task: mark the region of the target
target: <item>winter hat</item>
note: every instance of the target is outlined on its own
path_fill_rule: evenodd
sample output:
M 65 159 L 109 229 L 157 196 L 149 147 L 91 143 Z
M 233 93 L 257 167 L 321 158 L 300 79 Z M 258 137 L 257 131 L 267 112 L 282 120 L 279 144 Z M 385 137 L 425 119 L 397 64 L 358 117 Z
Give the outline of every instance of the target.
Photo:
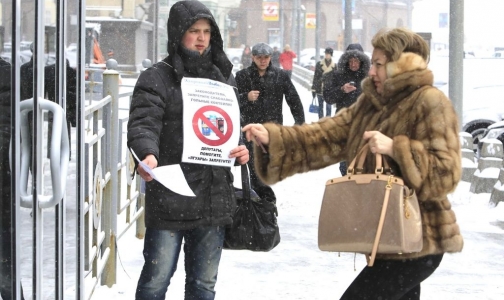
M 331 47 L 327 47 L 325 50 L 325 54 L 330 54 L 332 57 L 333 53 L 333 49 Z
M 226 79 L 231 75 L 233 66 L 227 57 L 223 49 L 223 40 L 218 26 L 210 10 L 202 3 L 198 1 L 193 1 L 186 0 L 177 2 L 170 8 L 169 17 L 167 23 L 168 45 L 169 63 L 170 61 L 177 76 L 178 82 L 183 78 L 184 66 L 178 53 L 181 42 L 184 34 L 194 23 L 200 19 L 208 19 L 212 28 L 211 33 L 210 45 L 212 58 L 213 63 L 218 67 Z
M 361 52 L 365 52 L 364 51 L 362 47 L 359 43 L 353 43 L 355 44 L 351 44 L 347 47 L 346 51 L 352 50 L 356 50 Z
M 264 55 L 269 56 L 273 53 L 272 49 L 268 44 L 264 43 L 259 43 L 255 45 L 254 45 L 252 49 L 252 54 L 253 56 Z

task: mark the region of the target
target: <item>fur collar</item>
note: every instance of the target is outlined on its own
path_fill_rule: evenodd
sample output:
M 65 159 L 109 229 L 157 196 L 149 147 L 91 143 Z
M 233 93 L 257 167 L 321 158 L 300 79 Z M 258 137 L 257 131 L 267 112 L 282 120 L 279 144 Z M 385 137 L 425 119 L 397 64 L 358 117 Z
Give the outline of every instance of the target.
M 384 88 L 383 95 L 378 94 L 371 78 L 367 77 L 362 83 L 363 89 L 363 93 L 367 95 L 374 106 L 379 110 L 386 106 L 392 105 L 400 101 L 422 86 L 432 86 L 433 82 L 433 75 L 431 70 L 427 69 L 427 64 L 419 55 L 412 53 L 403 53 L 397 61 L 387 63 L 386 67 L 387 69 L 388 78 L 384 83 Z
M 424 70 L 427 68 L 427 64 L 424 59 L 420 56 L 414 53 L 408 52 L 404 52 L 406 53 L 402 53 L 398 60 L 386 63 L 387 74 L 388 78 L 392 78 L 398 75 L 409 71 L 420 70 Z

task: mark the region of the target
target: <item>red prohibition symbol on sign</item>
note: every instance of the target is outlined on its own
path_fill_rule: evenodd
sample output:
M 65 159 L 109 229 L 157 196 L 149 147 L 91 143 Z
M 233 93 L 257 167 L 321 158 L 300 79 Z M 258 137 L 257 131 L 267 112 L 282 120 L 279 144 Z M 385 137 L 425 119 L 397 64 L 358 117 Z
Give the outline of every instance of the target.
M 193 129 L 197 137 L 204 143 L 210 146 L 219 146 L 227 142 L 230 138 L 232 134 L 233 130 L 233 125 L 230 116 L 222 109 L 218 107 L 214 106 L 205 106 L 196 111 L 192 121 L 193 125 Z M 227 129 L 226 132 L 221 132 L 217 126 L 208 118 L 203 114 L 206 112 L 215 112 L 221 115 L 227 125 Z M 209 130 L 213 131 L 217 137 L 217 139 L 209 139 L 202 131 L 199 127 L 200 123 L 207 126 Z

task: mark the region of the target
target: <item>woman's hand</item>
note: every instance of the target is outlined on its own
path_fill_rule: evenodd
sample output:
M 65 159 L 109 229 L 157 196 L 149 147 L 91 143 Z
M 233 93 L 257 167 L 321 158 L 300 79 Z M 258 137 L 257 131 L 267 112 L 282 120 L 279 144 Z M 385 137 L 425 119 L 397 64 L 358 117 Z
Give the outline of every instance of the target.
M 231 150 L 229 157 L 230 158 L 231 158 L 235 157 L 237 162 L 242 165 L 247 163 L 249 160 L 249 152 L 245 145 L 240 145 L 235 148 Z
M 349 93 L 355 91 L 357 88 L 353 85 L 352 85 L 349 83 L 345 83 L 341 88 L 341 90 L 345 93 Z
M 146 156 L 142 162 L 144 163 L 152 169 L 156 168 L 158 164 L 158 162 L 155 156 L 151 154 L 150 154 Z M 148 182 L 153 180 L 153 177 L 139 164 L 137 168 L 137 170 L 139 174 L 144 181 Z
M 393 158 L 393 140 L 385 135 L 378 131 L 365 131 L 363 136 L 364 140 L 368 141 L 368 143 L 370 150 L 373 154 L 384 154 L 389 156 Z
M 245 132 L 247 141 L 253 141 L 256 145 L 261 146 L 257 143 L 261 142 L 264 146 L 269 144 L 269 133 L 266 129 L 262 124 L 249 124 L 242 128 L 242 132 Z

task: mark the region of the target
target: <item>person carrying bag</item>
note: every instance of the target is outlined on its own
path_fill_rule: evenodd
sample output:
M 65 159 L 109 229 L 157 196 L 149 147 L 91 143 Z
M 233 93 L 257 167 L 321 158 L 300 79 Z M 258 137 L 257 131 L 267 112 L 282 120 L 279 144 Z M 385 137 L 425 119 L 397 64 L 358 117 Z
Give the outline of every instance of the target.
M 271 123 L 246 125 L 243 129 L 248 140 L 265 146 L 268 153 L 254 152 L 256 172 L 265 183 L 271 185 L 296 174 L 324 168 L 344 160 L 352 161 L 365 144 L 370 152 L 358 170 L 348 170 L 353 180 L 356 172 L 382 177 L 382 174 L 376 174 L 377 160 L 376 154 L 381 154 L 390 169 L 390 175 L 386 174 L 391 186 L 395 186 L 395 178 L 399 179 L 416 194 L 420 208 L 422 248 L 418 251 L 381 253 L 380 246 L 384 241 L 386 225 L 393 215 L 386 210 L 385 218 L 381 218 L 382 210 L 380 205 L 374 207 L 362 206 L 362 218 L 366 218 L 368 214 L 378 215 L 384 222 L 373 266 L 366 266 L 359 274 L 339 299 L 420 299 L 420 284 L 431 276 L 441 262 L 445 253 L 462 252 L 463 240 L 447 195 L 455 189 L 462 175 L 458 119 L 451 102 L 444 93 L 433 86 L 433 74 L 427 67 L 429 56 L 429 46 L 421 36 L 405 28 L 394 28 L 379 31 L 372 39 L 373 50 L 371 67 L 367 77 L 362 82 L 362 93 L 354 104 L 341 110 L 333 118 L 322 118 L 318 122 L 296 126 L 283 126 Z M 340 188 L 331 191 L 351 198 L 356 196 L 350 189 Z M 375 221 L 376 228 L 368 232 L 374 243 L 378 226 Z M 384 203 L 386 190 L 381 190 L 380 202 Z M 396 196 L 391 194 L 387 206 L 398 205 L 390 200 Z M 368 246 L 363 253 L 373 253 Z M 343 206 L 338 208 L 350 214 Z M 378 182 L 382 188 L 384 182 Z M 368 196 L 372 197 L 373 189 Z

